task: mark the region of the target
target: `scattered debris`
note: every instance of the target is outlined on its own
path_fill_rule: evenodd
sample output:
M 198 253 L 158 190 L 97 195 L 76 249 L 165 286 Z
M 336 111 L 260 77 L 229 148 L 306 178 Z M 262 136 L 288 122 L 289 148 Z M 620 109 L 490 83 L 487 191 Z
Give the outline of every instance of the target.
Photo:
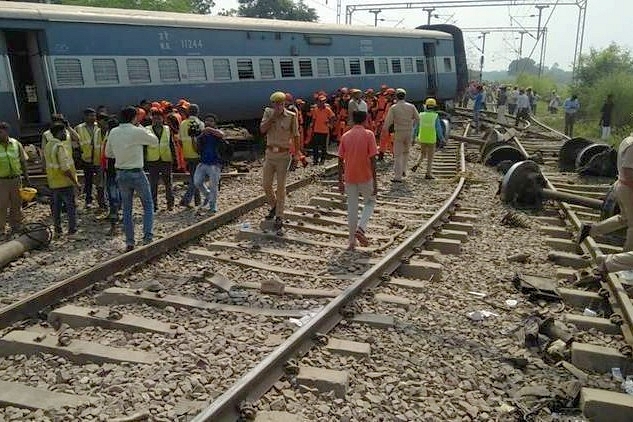
M 528 263 L 530 256 L 528 253 L 518 253 L 507 257 L 508 262 Z
M 523 228 L 527 229 L 531 227 L 531 222 L 529 218 L 525 214 L 517 212 L 511 209 L 501 220 L 501 224 L 507 226 L 517 228 Z

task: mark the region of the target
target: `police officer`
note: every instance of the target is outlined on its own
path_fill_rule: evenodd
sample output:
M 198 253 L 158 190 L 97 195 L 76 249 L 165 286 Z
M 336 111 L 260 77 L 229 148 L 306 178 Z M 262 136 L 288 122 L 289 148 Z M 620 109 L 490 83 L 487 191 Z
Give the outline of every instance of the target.
M 262 184 L 270 206 L 270 210 L 267 219 L 275 219 L 274 228 L 278 231 L 282 229 L 283 224 L 282 220 L 286 193 L 285 187 L 287 172 L 292 160 L 290 141 L 294 142 L 295 151 L 300 151 L 301 147 L 296 115 L 285 108 L 284 104 L 286 97 L 283 92 L 275 92 L 270 96 L 271 107 L 266 107 L 260 125 L 260 132 L 266 136 L 266 149 L 263 173 L 263 180 Z M 276 176 L 277 182 L 277 188 L 273 191 L 273 181 Z
M 4 236 L 6 222 L 8 209 L 9 223 L 12 231 L 15 232 L 19 230 L 23 217 L 21 206 L 22 202 L 19 194 L 19 190 L 21 186 L 21 176 L 23 176 L 27 185 L 29 184 L 29 178 L 26 164 L 27 156 L 20 142 L 13 138 L 9 137 L 10 126 L 4 122 L 0 122 L 0 236 Z

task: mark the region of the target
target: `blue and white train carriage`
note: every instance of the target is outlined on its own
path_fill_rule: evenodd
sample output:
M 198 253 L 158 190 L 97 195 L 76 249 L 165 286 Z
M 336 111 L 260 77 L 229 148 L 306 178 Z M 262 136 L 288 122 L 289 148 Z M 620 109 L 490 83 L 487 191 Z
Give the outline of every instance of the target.
M 382 84 L 406 88 L 413 100 L 421 100 L 429 94 L 444 100 L 453 99 L 457 91 L 462 49 L 456 60 L 454 37 L 462 37 L 458 29 L 454 33 L 417 29 L 394 29 L 227 17 L 9 2 L 0 2 L 0 119 L 11 122 L 17 135 L 26 135 L 39 129 L 50 120 L 51 113 L 62 112 L 72 121 L 80 121 L 83 108 L 104 104 L 114 110 L 143 98 L 176 100 L 185 97 L 200 104 L 203 110 L 216 112 L 222 120 L 245 120 L 258 118 L 271 92 L 277 89 L 293 93 L 296 97 L 309 96 L 316 90 L 332 91 L 340 87 L 378 88 Z

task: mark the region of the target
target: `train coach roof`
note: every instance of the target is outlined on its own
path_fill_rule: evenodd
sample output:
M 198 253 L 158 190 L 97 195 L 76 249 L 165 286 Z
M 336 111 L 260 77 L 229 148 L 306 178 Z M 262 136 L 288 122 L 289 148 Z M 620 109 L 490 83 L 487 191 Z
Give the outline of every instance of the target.
M 0 19 L 16 19 L 113 24 L 130 25 L 144 25 L 195 28 L 224 29 L 275 32 L 295 32 L 321 34 L 340 34 L 374 36 L 378 35 L 399 37 L 452 39 L 451 35 L 443 32 L 426 30 L 386 28 L 377 28 L 366 26 L 309 23 L 304 22 L 204 15 L 147 11 L 139 10 L 101 8 L 74 6 L 69 6 L 33 3 L 0 2 Z

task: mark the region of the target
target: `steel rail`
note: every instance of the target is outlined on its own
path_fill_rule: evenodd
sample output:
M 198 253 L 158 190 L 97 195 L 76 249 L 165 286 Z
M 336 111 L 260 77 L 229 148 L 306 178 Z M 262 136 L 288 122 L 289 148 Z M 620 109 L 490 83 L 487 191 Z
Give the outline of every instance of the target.
M 624 338 L 629 345 L 633 346 L 633 304 L 628 294 L 617 277 L 608 273 L 606 282 L 602 283 L 602 287 L 607 289 L 610 293 L 608 300 L 614 313 L 620 314 L 625 322 L 620 326 Z M 581 225 L 581 221 L 569 204 L 563 201 L 557 201 L 566 218 L 570 221 L 576 230 L 580 230 Z M 587 250 L 594 260 L 599 256 L 605 255 L 598 244 L 589 237 L 582 245 L 585 250 Z M 544 179 L 548 189 L 556 191 L 555 187 L 545 175 L 542 175 Z M 534 118 L 533 120 L 536 124 L 540 125 L 546 129 L 560 134 L 560 132 L 554 130 L 543 124 Z M 563 134 L 560 135 L 570 140 L 570 138 Z M 516 142 L 520 144 L 520 140 Z
M 424 244 L 446 215 L 454 211 L 455 203 L 465 184 L 465 145 L 460 143 L 459 152 L 460 178 L 454 191 L 437 212 L 403 242 L 362 275 L 342 293 L 334 299 L 305 325 L 298 330 L 283 343 L 199 414 L 195 417 L 194 422 L 210 421 L 214 422 L 235 421 L 240 419 L 240 403 L 245 402 L 252 402 L 258 399 L 284 374 L 283 369 L 285 363 L 296 356 L 307 353 L 316 335 L 328 333 L 343 319 L 342 310 L 365 290 L 377 286 L 381 282 L 380 277 L 384 274 L 391 274 L 398 268 L 402 261 L 413 255 L 413 249 Z
M 5 328 L 13 323 L 36 315 L 40 310 L 82 290 L 97 282 L 101 281 L 118 272 L 147 262 L 175 248 L 230 222 L 236 218 L 265 204 L 266 200 L 264 194 L 256 197 L 186 228 L 182 229 L 152 243 L 115 257 L 73 276 L 58 282 L 15 303 L 0 309 L 0 329 Z M 287 191 L 290 192 L 301 188 L 311 183 L 324 174 L 332 173 L 337 167 L 337 163 L 325 167 L 322 175 L 312 175 L 287 185 Z

